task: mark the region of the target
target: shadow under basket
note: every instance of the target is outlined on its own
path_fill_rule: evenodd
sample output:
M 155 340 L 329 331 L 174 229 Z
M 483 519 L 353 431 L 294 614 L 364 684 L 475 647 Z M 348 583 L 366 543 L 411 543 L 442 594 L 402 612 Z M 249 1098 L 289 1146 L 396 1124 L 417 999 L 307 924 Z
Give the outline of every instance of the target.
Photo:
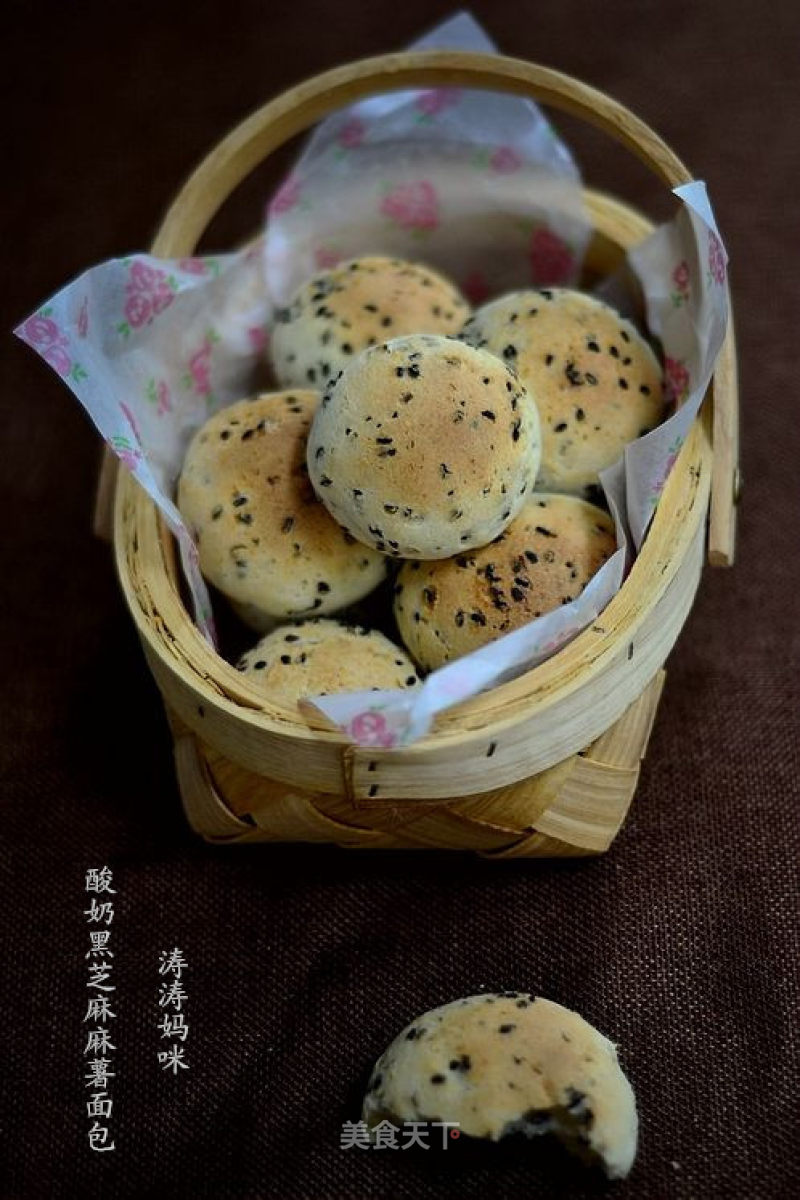
M 332 728 L 316 728 L 302 714 L 267 701 L 207 644 L 194 625 L 181 599 L 174 542 L 151 499 L 107 453 L 98 498 L 97 527 L 108 528 L 113 503 L 113 537 L 119 579 L 172 726 L 179 785 L 188 820 L 199 834 L 211 842 L 298 841 L 336 843 L 344 847 L 468 849 L 496 858 L 598 854 L 610 847 L 631 804 L 664 679 L 663 664 L 689 612 L 701 576 L 709 511 L 709 560 L 717 566 L 732 563 L 737 479 L 737 391 L 733 329 L 729 330 L 709 393 L 668 480 L 648 536 L 627 580 L 597 621 L 557 655 L 522 676 L 439 715 L 432 733 L 409 748 L 357 748 Z M 238 184 L 277 147 L 335 109 L 371 93 L 421 86 L 477 87 L 520 94 L 584 118 L 629 148 L 669 187 L 690 181 L 691 175 L 668 147 L 639 119 L 603 94 L 554 71 L 517 60 L 477 54 L 430 51 L 386 56 L 343 66 L 299 85 L 256 112 L 219 144 L 187 182 L 164 220 L 151 252 L 165 258 L 189 256 L 213 216 Z M 595 230 L 586 261 L 584 285 L 620 266 L 626 250 L 651 232 L 651 222 L 618 199 L 586 190 L 585 199 Z

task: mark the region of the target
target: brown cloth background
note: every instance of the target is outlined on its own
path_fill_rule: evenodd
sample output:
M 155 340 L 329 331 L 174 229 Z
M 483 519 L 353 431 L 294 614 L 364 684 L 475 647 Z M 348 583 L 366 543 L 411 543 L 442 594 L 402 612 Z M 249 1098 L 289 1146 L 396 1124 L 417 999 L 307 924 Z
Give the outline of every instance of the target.
M 800 1196 L 797 998 L 800 615 L 797 190 L 800 173 L 800 18 L 793 0 L 476 3 L 472 7 L 505 51 L 556 66 L 609 92 L 651 122 L 708 184 L 731 255 L 741 357 L 745 489 L 738 565 L 732 573 L 707 570 L 696 606 L 669 664 L 666 690 L 630 819 L 610 854 L 594 861 L 488 863 L 466 855 L 354 853 L 300 846 L 213 850 L 194 839 L 181 816 L 164 716 L 115 583 L 108 547 L 89 536 L 99 440 L 55 375 L 5 332 L 2 340 L 2 728 L 2 1168 L 2 1197 L 408 1198 L 455 1197 L 775 1198 Z M 426 1 L 250 2 L 8 3 L 3 7 L 4 156 L 1 327 L 6 332 L 68 278 L 96 261 L 145 247 L 181 179 L 230 127 L 289 83 L 350 58 L 401 47 L 452 8 Z M 355 1118 L 367 1069 L 406 1020 L 431 1006 L 483 988 L 526 988 L 575 1008 L 618 1042 L 641 1106 L 641 1151 L 630 1180 L 614 1188 L 538 1144 L 492 1150 L 455 1145 L 445 1153 L 339 1150 L 340 1122 Z M 90 1152 L 84 1080 L 87 867 L 114 870 L 114 1152 Z M 664 217 L 671 204 L 645 172 L 595 133 L 561 120 L 590 180 Z M 187 957 L 188 1070 L 176 1079 L 158 1068 L 158 952 L 176 945 Z M 243 189 L 213 229 L 207 245 L 222 249 L 253 228 L 279 163 Z

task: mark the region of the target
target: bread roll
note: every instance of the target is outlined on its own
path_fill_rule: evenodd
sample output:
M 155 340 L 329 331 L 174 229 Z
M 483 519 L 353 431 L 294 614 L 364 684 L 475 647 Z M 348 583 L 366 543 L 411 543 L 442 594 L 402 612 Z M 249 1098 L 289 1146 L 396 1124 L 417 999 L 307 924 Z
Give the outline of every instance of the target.
M 327 619 L 302 622 L 277 628 L 261 640 L 238 661 L 237 669 L 247 676 L 265 695 L 288 706 L 307 696 L 331 694 L 337 692 L 418 687 L 420 682 L 415 666 L 404 652 L 381 633 Z
M 372 1131 L 384 1119 L 399 1125 L 406 1121 L 455 1123 L 463 1135 L 495 1141 L 513 1133 L 531 1137 L 551 1132 L 590 1165 L 599 1164 L 612 1180 L 628 1175 L 636 1155 L 638 1123 L 634 1093 L 619 1065 L 615 1045 L 578 1014 L 548 1000 L 514 992 L 470 996 L 427 1012 L 401 1031 L 375 1065 L 363 1106 L 363 1119 Z
M 206 578 L 229 597 L 241 618 L 260 632 L 285 619 L 335 612 L 364 597 L 380 583 L 386 574 L 386 559 L 379 553 L 362 545 L 337 524 L 317 500 L 308 479 L 305 456 L 307 434 L 320 398 L 315 391 L 264 394 L 220 410 L 195 434 L 188 449 L 178 487 L 178 507 L 197 540 L 201 570 Z
M 515 365 L 521 380 L 537 403 L 541 420 L 542 456 L 537 486 L 541 489 L 593 497 L 600 471 L 618 460 L 625 445 L 655 427 L 664 417 L 662 370 L 652 349 L 632 324 L 609 306 L 589 295 L 568 289 L 542 289 L 512 293 L 481 307 L 465 326 L 461 336 L 471 345 L 483 347 Z
M 386 342 L 362 353 L 326 391 L 314 421 L 308 443 L 308 467 L 316 493 L 332 514 L 355 538 L 381 552 L 397 557 L 436 559 L 478 546 L 497 536 L 516 515 L 534 485 L 539 458 L 539 423 L 535 405 L 513 372 L 489 353 L 438 335 L 414 335 Z
M 323 386 L 346 367 L 356 353 L 385 339 L 419 331 L 456 335 L 469 314 L 469 306 L 451 282 L 428 267 L 382 256 L 365 256 L 320 273 L 298 290 L 288 307 L 278 311 L 271 339 L 271 355 L 275 376 L 284 387 Z
M 573 496 L 534 493 L 507 529 L 487 546 L 440 562 L 406 562 L 400 570 L 395 586 L 394 611 L 402 640 L 417 663 L 431 670 L 474 650 L 577 597 L 594 574 L 617 547 L 613 522 L 606 512 Z

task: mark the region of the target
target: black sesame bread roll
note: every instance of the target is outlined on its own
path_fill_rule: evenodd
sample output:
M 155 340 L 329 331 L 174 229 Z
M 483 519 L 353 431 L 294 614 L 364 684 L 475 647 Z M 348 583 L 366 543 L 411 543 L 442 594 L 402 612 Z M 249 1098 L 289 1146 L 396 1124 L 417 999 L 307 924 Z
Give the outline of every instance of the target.
M 360 541 L 390 556 L 430 559 L 445 558 L 460 550 L 485 544 L 500 533 L 520 509 L 534 485 L 539 459 L 539 421 L 536 407 L 515 374 L 491 354 L 442 336 L 418 334 L 390 341 L 363 352 L 326 391 L 312 427 L 308 445 L 308 467 L 315 490 L 332 515 Z
M 342 624 L 334 620 L 313 620 L 276 628 L 242 657 L 236 666 L 267 696 L 290 706 L 302 698 L 339 692 L 398 688 L 409 689 L 419 686 L 420 682 L 415 666 L 404 652 L 380 632 Z
M 428 670 L 436 668 L 478 648 L 577 597 L 594 574 L 616 549 L 615 525 L 606 512 L 587 502 L 571 496 L 534 493 L 518 516 L 499 537 L 486 547 L 439 562 L 405 562 L 395 584 L 394 612 L 402 640 L 416 661 Z
M 371 1130 L 385 1119 L 396 1124 L 414 1121 L 455 1123 L 462 1135 L 498 1141 L 505 1136 L 521 1133 L 529 1137 L 551 1132 L 589 1165 L 600 1165 L 611 1180 L 627 1176 L 636 1155 L 638 1122 L 634 1092 L 620 1067 L 614 1044 L 575 1012 L 550 1001 L 515 992 L 469 996 L 427 1012 L 402 1031 L 376 1062 L 363 1105 L 363 1119 Z
M 272 365 L 277 378 L 283 386 L 325 386 L 359 351 L 389 338 L 422 331 L 456 335 L 471 311 L 453 283 L 425 266 L 386 257 L 372 256 L 355 259 L 316 276 L 298 290 L 288 307 L 278 312 L 271 340 Z
M 205 577 L 229 598 L 241 618 L 259 632 L 271 628 L 277 621 L 337 611 L 369 594 L 386 575 L 386 560 L 378 553 L 360 544 L 335 522 L 317 499 L 308 479 L 305 456 L 307 434 L 320 397 L 316 392 L 302 391 L 261 395 L 232 405 L 213 416 L 195 435 L 190 443 L 178 487 L 178 507 L 197 539 L 201 569 Z
M 539 407 L 542 432 L 542 457 L 537 486 L 542 489 L 591 496 L 600 471 L 617 461 L 625 445 L 658 425 L 664 416 L 662 370 L 651 348 L 629 321 L 620 317 L 615 310 L 590 295 L 567 289 L 545 289 L 511 293 L 479 309 L 460 334 L 468 344 L 484 347 L 513 365 Z

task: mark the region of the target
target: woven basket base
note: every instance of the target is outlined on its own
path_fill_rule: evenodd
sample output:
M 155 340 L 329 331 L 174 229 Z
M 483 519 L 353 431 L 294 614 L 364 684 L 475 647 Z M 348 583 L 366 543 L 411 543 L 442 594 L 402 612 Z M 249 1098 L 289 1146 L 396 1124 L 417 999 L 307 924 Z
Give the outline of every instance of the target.
M 355 801 L 347 797 L 292 789 L 286 785 L 237 766 L 172 717 L 178 782 L 186 816 L 192 828 L 210 843 L 291 842 L 327 842 L 350 848 L 471 850 L 495 858 L 597 855 L 607 850 L 620 829 L 632 800 L 664 681 L 664 672 L 660 670 L 622 717 L 584 751 L 570 757 L 543 772 L 511 786 L 451 800 Z

